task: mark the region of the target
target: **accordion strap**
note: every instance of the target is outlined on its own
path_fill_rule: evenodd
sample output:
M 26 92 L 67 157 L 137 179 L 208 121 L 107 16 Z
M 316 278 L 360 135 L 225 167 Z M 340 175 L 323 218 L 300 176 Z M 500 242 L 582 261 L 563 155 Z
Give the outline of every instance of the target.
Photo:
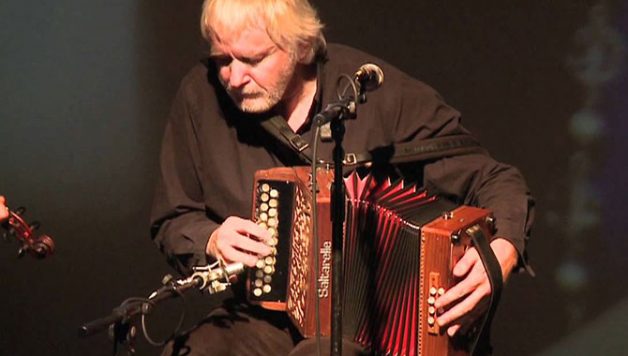
M 293 131 L 288 125 L 285 119 L 281 116 L 277 115 L 265 120 L 261 121 L 260 124 L 264 129 L 279 141 L 291 149 L 305 162 L 309 164 L 312 162 L 312 155 L 311 150 L 307 141 Z
M 422 140 L 418 143 L 400 143 L 393 146 L 393 153 L 390 159 L 390 163 L 403 163 L 417 161 L 422 161 L 451 156 L 473 153 L 481 153 L 485 152 L 477 140 L 472 136 L 467 134 L 459 134 Z M 279 116 L 274 116 L 261 122 L 260 125 L 270 134 L 297 154 L 306 163 L 311 164 L 312 160 L 312 151 L 308 142 L 299 135 L 293 132 L 283 117 Z M 367 164 L 373 161 L 373 155 L 369 152 L 362 152 L 360 153 L 346 153 L 343 163 L 348 166 L 354 166 Z
M 476 333 L 470 349 L 472 355 L 489 355 L 493 352 L 490 342 L 490 333 L 492 320 L 495 314 L 501 295 L 503 287 L 503 280 L 501 267 L 489 243 L 489 241 L 480 228 L 471 228 L 468 232 L 479 255 L 488 277 L 491 288 L 490 303 L 487 311 L 479 327 L 479 333 Z

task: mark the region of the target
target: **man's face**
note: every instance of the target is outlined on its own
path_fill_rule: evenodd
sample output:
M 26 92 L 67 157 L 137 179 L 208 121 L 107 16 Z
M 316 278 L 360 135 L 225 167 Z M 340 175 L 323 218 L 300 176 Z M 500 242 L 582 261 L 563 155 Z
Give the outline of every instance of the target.
M 220 36 L 220 41 L 213 40 L 211 55 L 217 66 L 220 81 L 235 104 L 244 112 L 259 113 L 267 111 L 281 101 L 295 73 L 296 59 L 289 53 L 279 48 L 271 39 L 265 31 L 259 28 L 248 28 L 239 33 Z

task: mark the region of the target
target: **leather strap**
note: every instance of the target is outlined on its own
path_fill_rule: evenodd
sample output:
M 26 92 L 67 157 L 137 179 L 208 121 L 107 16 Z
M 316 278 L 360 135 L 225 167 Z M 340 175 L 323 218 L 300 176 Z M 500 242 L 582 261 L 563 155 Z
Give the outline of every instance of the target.
M 473 136 L 466 134 L 461 134 L 421 140 L 419 143 L 403 143 L 393 145 L 393 153 L 390 159 L 390 163 L 401 163 L 417 161 L 422 161 L 444 157 L 473 153 L 480 153 L 485 151 Z M 285 145 L 293 150 L 306 163 L 311 164 L 312 160 L 312 152 L 309 143 L 300 136 L 292 131 L 283 117 L 277 115 L 265 120 L 261 121 L 261 126 L 269 133 Z M 348 166 L 366 165 L 374 159 L 370 152 L 362 152 L 360 153 L 346 153 L 343 163 Z
M 491 326 L 502 292 L 504 282 L 500 265 L 491 247 L 488 239 L 478 225 L 468 229 L 467 232 L 471 238 L 486 271 L 491 288 L 490 302 L 489 307 L 479 327 L 480 332 L 475 335 L 470 349 L 471 355 L 484 355 L 491 354 L 490 334 Z
M 260 125 L 270 134 L 282 143 L 290 148 L 296 153 L 298 154 L 301 159 L 309 164 L 312 162 L 312 153 L 308 143 L 299 135 L 293 132 L 292 130 L 288 125 L 285 119 L 281 116 L 277 115 L 265 120 L 261 121 Z

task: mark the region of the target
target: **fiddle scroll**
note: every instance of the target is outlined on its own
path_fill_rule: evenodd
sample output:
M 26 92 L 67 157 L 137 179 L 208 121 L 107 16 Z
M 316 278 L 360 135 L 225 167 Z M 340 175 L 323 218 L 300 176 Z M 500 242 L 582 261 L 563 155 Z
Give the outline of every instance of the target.
M 26 222 L 22 216 L 26 212 L 24 208 L 20 207 L 14 211 L 8 209 L 8 218 L 2 223 L 2 227 L 6 229 L 3 237 L 13 236 L 20 242 L 20 246 L 18 250 L 18 257 L 22 257 L 27 253 L 33 257 L 41 259 L 53 254 L 55 247 L 54 241 L 50 236 L 43 234 L 37 236 L 34 232 L 41 226 L 37 221 L 30 224 Z

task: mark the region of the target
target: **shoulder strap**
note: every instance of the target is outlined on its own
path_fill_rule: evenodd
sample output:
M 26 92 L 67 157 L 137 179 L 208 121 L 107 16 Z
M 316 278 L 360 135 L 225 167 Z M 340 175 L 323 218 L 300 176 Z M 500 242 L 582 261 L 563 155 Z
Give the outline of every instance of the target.
M 420 142 L 404 143 L 393 145 L 393 153 L 389 163 L 402 163 L 416 161 L 421 161 L 451 156 L 473 153 L 480 153 L 485 151 L 473 136 L 466 134 L 454 135 L 421 140 Z M 293 132 L 283 117 L 277 115 L 265 120 L 261 121 L 261 126 L 269 133 L 279 141 L 294 151 L 305 162 L 309 164 L 312 162 L 312 153 L 309 144 L 299 135 Z M 369 152 L 364 152 L 360 153 L 345 153 L 344 164 L 348 166 L 355 166 L 367 164 L 373 160 L 373 155 Z
M 293 132 L 283 117 L 279 115 L 277 115 L 259 122 L 264 129 L 279 141 L 294 151 L 305 162 L 309 164 L 312 162 L 312 153 L 308 143 L 299 135 Z
M 405 143 L 401 143 L 393 145 L 393 152 L 390 158 L 390 163 L 402 163 L 418 161 L 422 161 L 451 156 L 473 153 L 481 153 L 486 152 L 475 138 L 468 134 L 453 135 L 426 139 L 417 142 Z M 345 164 L 350 166 L 366 164 L 374 159 L 370 152 L 363 153 L 347 153 L 345 156 Z

